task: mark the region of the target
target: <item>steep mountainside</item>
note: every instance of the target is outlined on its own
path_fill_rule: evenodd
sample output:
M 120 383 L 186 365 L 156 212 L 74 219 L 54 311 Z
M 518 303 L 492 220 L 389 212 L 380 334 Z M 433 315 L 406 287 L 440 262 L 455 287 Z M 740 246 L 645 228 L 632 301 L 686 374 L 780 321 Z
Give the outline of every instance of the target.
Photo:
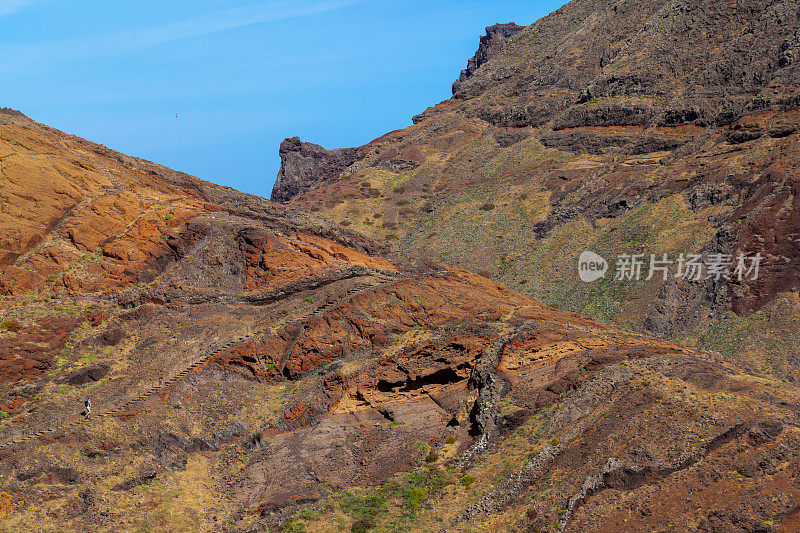
M 786 26 L 797 27 L 797 7 L 790 3 L 715 4 L 638 2 L 575 2 L 530 27 L 494 26 L 455 89 L 455 98 L 420 115 L 415 125 L 357 149 L 330 151 L 292 138 L 283 145 L 282 187 L 277 194 L 350 227 L 128 156 L 33 122 L 18 112 L 0 109 L 0 531 L 477 531 L 792 531 L 800 528 L 800 390 L 790 381 L 798 321 L 794 246 L 796 169 L 794 88 L 781 81 L 793 67 L 793 40 L 773 66 L 769 54 Z M 575 272 L 577 253 L 586 246 L 598 252 L 725 250 L 764 254 L 764 278 L 739 284 L 722 281 L 581 284 Z M 698 112 L 668 126 L 658 121 L 681 100 L 677 78 L 707 83 L 706 97 L 685 96 Z M 675 336 L 682 330 L 705 335 L 698 343 L 714 347 L 730 339 L 723 354 L 694 349 L 626 328 L 625 324 Z M 688 74 L 689 58 L 657 51 L 714 45 L 720 45 Z M 636 71 L 638 88 L 622 96 L 611 86 Z M 560 305 L 553 308 L 497 282 L 493 277 Z M 747 70 L 740 90 L 714 88 Z M 567 310 L 569 306 L 619 322 L 616 326 Z M 716 120 L 726 105 L 738 113 L 728 124 Z
M 678 529 L 763 531 L 797 527 L 800 496 L 800 392 L 790 384 L 748 374 L 722 359 L 546 306 L 481 276 L 424 261 L 411 263 L 383 258 L 380 248 L 360 235 L 284 207 L 121 154 L 37 124 L 19 114 L 0 114 L 3 257 L 0 309 L 0 528 L 4 531 L 107 531 L 420 530 L 506 530 Z M 84 417 L 84 400 L 91 400 L 91 416 Z
M 454 86 L 454 97 L 414 117 L 414 126 L 388 134 L 356 150 L 363 155 L 338 177 L 294 197 L 291 202 L 368 235 L 404 257 L 425 257 L 478 272 L 553 305 L 683 342 L 744 357 L 761 372 L 797 378 L 800 269 L 799 139 L 800 105 L 800 5 L 793 1 L 716 2 L 703 0 L 576 0 L 520 31 L 502 33 L 490 26 L 477 54 Z M 763 256 L 758 279 L 700 279 L 610 280 L 618 254 L 678 258 L 681 253 Z M 592 284 L 580 282 L 576 266 L 581 251 L 597 252 L 612 264 L 608 277 Z
M 634 522 L 655 530 L 673 525 L 711 530 L 763 530 L 796 524 L 800 492 L 800 434 L 797 429 L 800 393 L 788 384 L 753 376 L 715 357 L 552 308 L 477 275 L 431 263 L 387 260 L 370 240 L 322 220 L 122 154 L 37 124 L 18 114 L 0 114 L 3 258 L 0 270 L 0 527 L 5 531 L 261 531 L 266 529 L 469 530 L 629 528 Z M 86 399 L 91 400 L 91 415 L 83 417 Z

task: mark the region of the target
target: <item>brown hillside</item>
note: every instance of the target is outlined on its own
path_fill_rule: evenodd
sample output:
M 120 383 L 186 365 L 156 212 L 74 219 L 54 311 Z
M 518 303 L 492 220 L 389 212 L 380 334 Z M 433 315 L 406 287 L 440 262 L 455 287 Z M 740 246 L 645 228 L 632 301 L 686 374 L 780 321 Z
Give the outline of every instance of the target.
M 699 529 L 766 528 L 795 524 L 798 497 L 796 409 L 800 399 L 794 386 L 748 374 L 718 358 L 544 305 L 481 276 L 427 262 L 388 261 L 368 239 L 322 220 L 64 135 L 19 116 L 3 117 L 4 231 L 18 237 L 5 242 L 0 330 L 0 525 L 3 530 L 103 531 L 150 530 L 254 531 L 279 528 L 390 530 L 630 529 L 634 527 Z M 91 418 L 81 416 L 85 399 L 92 399 Z
M 795 282 L 795 124 L 793 75 L 798 7 L 792 3 L 592 2 L 578 0 L 530 27 L 494 26 L 455 86 L 455 97 L 417 117 L 417 124 L 359 148 L 333 153 L 293 140 L 284 144 L 283 196 L 295 194 L 290 207 L 221 187 L 59 132 L 11 111 L 0 112 L 0 525 L 3 531 L 552 531 L 792 531 L 800 528 L 800 392 L 793 382 L 799 302 Z M 766 275 L 755 283 L 580 283 L 574 271 L 576 254 L 587 247 L 600 253 L 722 251 L 762 252 Z M 643 328 L 723 352 L 690 348 L 634 330 Z M 298 205 L 346 225 L 295 210 Z
M 701 0 L 671 1 L 576 0 L 526 28 L 503 25 L 488 28 L 479 50 L 454 87 L 455 96 L 415 117 L 413 126 L 387 134 L 357 150 L 362 156 L 336 179 L 312 184 L 290 202 L 368 235 L 403 257 L 425 257 L 478 272 L 549 303 L 639 330 L 747 359 L 758 371 L 796 377 L 800 269 L 798 184 L 800 103 L 798 76 L 800 6 L 792 1 L 717 2 Z M 761 255 L 764 259 L 758 280 L 721 280 L 581 283 L 575 267 L 582 250 L 593 250 L 613 262 L 617 254 L 686 254 Z M 282 154 L 287 166 L 294 154 Z

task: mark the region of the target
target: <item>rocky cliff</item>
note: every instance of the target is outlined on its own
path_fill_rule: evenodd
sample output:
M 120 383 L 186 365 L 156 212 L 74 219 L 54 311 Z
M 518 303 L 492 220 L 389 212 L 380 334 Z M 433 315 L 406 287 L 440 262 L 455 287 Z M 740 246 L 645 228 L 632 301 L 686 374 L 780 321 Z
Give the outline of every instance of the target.
M 797 87 L 800 7 L 792 1 L 725 2 L 648 0 L 599 2 L 577 0 L 511 35 L 488 32 L 468 74 L 457 82 L 454 96 L 414 117 L 414 125 L 370 142 L 356 170 L 292 201 L 351 227 L 409 257 L 426 257 L 479 272 L 548 303 L 700 347 L 730 352 L 742 349 L 752 364 L 764 372 L 797 376 L 793 340 L 799 326 L 797 305 L 800 216 L 796 202 L 800 97 Z M 583 250 L 598 252 L 612 264 L 620 254 L 679 258 L 682 253 L 730 257 L 762 255 L 764 261 L 758 279 L 652 279 L 582 282 L 577 275 L 576 261 Z
M 316 144 L 301 141 L 298 137 L 284 139 L 279 148 L 281 164 L 271 195 L 271 200 L 275 202 L 286 202 L 301 193 L 322 186 L 338 177 L 342 171 L 358 159 L 358 150 L 351 148 L 344 148 L 332 150 L 327 150 Z
M 501 50 L 504 43 L 511 37 L 515 35 L 524 28 L 513 23 L 507 23 L 505 24 L 496 24 L 486 28 L 486 34 L 480 37 L 479 47 L 474 56 L 468 60 L 467 68 L 461 71 L 459 78 L 453 83 L 452 90 L 454 95 L 458 93 L 463 83 L 475 73 L 477 69 L 487 62 Z

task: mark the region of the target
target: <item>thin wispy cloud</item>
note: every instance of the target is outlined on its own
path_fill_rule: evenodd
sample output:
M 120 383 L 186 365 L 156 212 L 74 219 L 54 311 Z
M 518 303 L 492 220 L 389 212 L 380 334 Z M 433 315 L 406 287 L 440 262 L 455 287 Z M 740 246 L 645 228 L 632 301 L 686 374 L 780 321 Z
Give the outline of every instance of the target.
M 142 48 L 179 40 L 211 34 L 261 23 L 272 22 L 322 13 L 359 3 L 364 0 L 319 0 L 307 2 L 285 1 L 272 1 L 256 5 L 211 13 L 154 28 L 132 32 L 126 35 L 118 36 L 113 40 L 122 40 L 131 39 L 138 48 Z
M 342 8 L 363 2 L 365 0 L 319 0 L 299 2 L 295 1 L 273 0 L 249 6 L 213 12 L 154 27 L 76 40 L 40 43 L 15 47 L 10 52 L 18 65 L 29 66 L 34 63 L 46 60 L 54 60 L 83 59 L 135 52 L 163 44 L 203 36 L 253 25 L 309 16 Z M 0 14 L 5 6 L 9 9 L 16 5 L 20 8 L 34 0 L 0 0 Z M 6 63 L 0 70 L 15 68 L 12 64 Z
M 35 0 L 0 0 L 0 16 L 4 16 L 12 14 L 33 3 Z

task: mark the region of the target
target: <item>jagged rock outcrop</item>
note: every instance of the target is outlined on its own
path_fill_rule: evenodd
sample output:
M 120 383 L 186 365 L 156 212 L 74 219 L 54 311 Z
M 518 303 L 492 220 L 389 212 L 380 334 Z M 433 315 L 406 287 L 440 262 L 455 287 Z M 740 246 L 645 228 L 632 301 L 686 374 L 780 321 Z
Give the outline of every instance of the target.
M 451 98 L 413 117 L 414 126 L 387 134 L 366 145 L 364 157 L 350 174 L 292 200 L 295 205 L 313 210 L 366 234 L 409 257 L 426 257 L 483 273 L 548 302 L 673 338 L 689 336 L 706 346 L 722 349 L 737 343 L 716 333 L 738 331 L 717 325 L 732 309 L 741 319 L 766 307 L 772 323 L 748 322 L 790 352 L 799 319 L 787 324 L 776 317 L 800 315 L 796 294 L 800 286 L 800 206 L 797 195 L 800 158 L 800 89 L 797 84 L 800 52 L 800 4 L 792 0 L 729 2 L 706 0 L 575 0 L 506 38 L 503 32 L 487 34 Z M 669 254 L 674 261 L 687 252 L 763 258 L 757 279 L 702 280 L 666 293 L 663 284 L 631 282 L 620 288 L 602 281 L 590 287 L 580 280 L 574 267 L 581 251 L 602 249 L 612 262 L 619 253 Z M 767 369 L 775 365 L 763 343 L 749 343 L 748 358 Z M 413 165 L 386 165 L 385 154 L 414 154 Z M 779 372 L 800 376 L 795 365 L 782 361 Z
M 525 28 L 514 23 L 505 23 L 486 27 L 486 34 L 480 37 L 479 46 L 474 56 L 468 60 L 467 68 L 461 71 L 459 78 L 452 84 L 452 91 L 455 96 L 464 81 L 471 77 L 478 68 L 488 61 L 501 50 L 502 46 L 507 40 Z
M 769 109 L 786 111 L 798 107 L 796 91 L 774 90 L 780 87 L 790 88 L 797 75 L 800 38 L 797 28 L 800 12 L 797 3 L 790 0 L 774 2 L 763 0 L 739 4 L 722 4 L 707 0 L 687 0 L 676 3 L 665 0 L 595 2 L 591 0 L 575 0 L 526 28 L 500 45 L 503 53 L 496 53 L 458 86 L 457 98 L 471 101 L 465 111 L 498 126 L 541 126 L 552 120 L 563 126 L 621 126 L 633 124 L 698 125 L 730 125 L 743 114 Z M 611 105 L 610 112 L 601 109 Z
M 284 139 L 279 148 L 281 164 L 270 198 L 274 202 L 287 202 L 299 194 L 322 185 L 336 179 L 343 170 L 358 159 L 358 150 L 354 148 L 344 148 L 329 150 L 313 143 L 303 142 L 297 137 Z
M 15 109 L 10 108 L 6 107 L 0 107 L 0 114 L 3 114 L 18 117 L 24 117 L 23 113 Z

